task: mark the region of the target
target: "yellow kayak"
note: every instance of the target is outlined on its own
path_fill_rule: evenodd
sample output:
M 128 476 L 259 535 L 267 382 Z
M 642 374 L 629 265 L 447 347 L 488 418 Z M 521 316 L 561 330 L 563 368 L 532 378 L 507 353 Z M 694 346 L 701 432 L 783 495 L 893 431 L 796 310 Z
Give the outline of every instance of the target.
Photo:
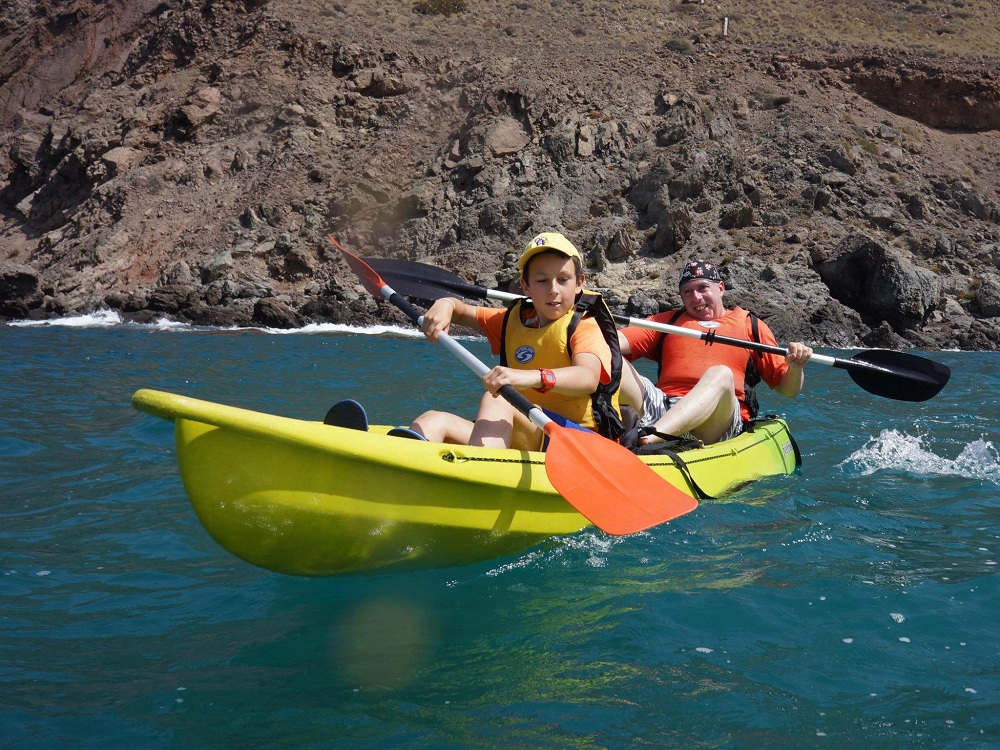
M 371 426 L 367 432 L 310 421 L 282 417 L 144 388 L 133 395 L 132 405 L 141 411 L 173 421 L 180 474 L 191 503 L 202 524 L 224 549 L 253 564 L 280 573 L 311 576 L 449 566 L 476 562 L 523 551 L 554 535 L 571 534 L 591 524 L 555 491 L 546 476 L 543 453 L 439 444 L 386 435 L 390 427 Z M 800 459 L 787 425 L 780 418 L 755 422 L 754 429 L 730 441 L 681 453 L 686 472 L 668 455 L 641 457 L 658 474 L 686 494 L 718 497 L 760 477 L 793 473 Z

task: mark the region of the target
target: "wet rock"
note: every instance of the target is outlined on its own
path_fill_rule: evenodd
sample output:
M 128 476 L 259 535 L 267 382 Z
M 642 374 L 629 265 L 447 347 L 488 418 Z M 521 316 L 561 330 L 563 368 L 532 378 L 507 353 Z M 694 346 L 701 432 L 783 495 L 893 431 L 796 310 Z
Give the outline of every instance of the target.
M 888 322 L 883 321 L 880 325 L 862 338 L 862 341 L 866 347 L 896 350 L 908 348 L 908 342 L 894 331 Z
M 194 325 L 225 328 L 240 327 L 247 327 L 251 325 L 251 316 L 249 310 L 241 306 L 218 306 L 207 304 L 194 304 L 183 311 L 184 317 Z
M 173 314 L 177 314 L 185 310 L 199 299 L 198 289 L 192 285 L 184 284 L 167 284 L 157 287 L 150 292 L 147 303 L 147 308 L 153 311 Z
M 301 328 L 306 322 L 302 315 L 292 309 L 285 303 L 276 299 L 261 299 L 255 303 L 251 320 L 253 324 L 268 328 L 287 329 Z

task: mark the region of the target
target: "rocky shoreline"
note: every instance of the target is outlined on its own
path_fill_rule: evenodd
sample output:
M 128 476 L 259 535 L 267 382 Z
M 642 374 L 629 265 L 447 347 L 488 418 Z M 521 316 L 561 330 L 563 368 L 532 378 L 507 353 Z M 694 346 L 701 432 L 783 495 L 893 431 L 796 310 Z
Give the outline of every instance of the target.
M 283 2 L 112 2 L 104 11 L 67 0 L 48 3 L 47 21 L 75 9 L 74 21 L 33 55 L 23 53 L 27 28 L 4 24 L 0 161 L 0 319 L 39 319 L 109 308 L 139 323 L 165 317 L 201 325 L 295 327 L 311 322 L 366 324 L 399 316 L 367 296 L 325 239 L 329 232 L 358 254 L 418 260 L 452 270 L 471 282 L 504 289 L 513 280 L 516 251 L 536 231 L 562 230 L 587 254 L 589 285 L 604 292 L 615 310 L 638 317 L 675 306 L 677 269 L 692 256 L 720 262 L 729 282 L 728 302 L 752 309 L 770 322 L 780 340 L 802 340 L 822 346 L 994 350 L 1000 345 L 1000 212 L 996 190 L 1000 89 L 994 66 L 872 50 L 800 57 L 749 44 L 703 39 L 683 53 L 661 43 L 638 49 L 574 47 L 545 69 L 508 39 L 495 56 L 430 53 L 406 35 L 364 43 L 344 11 L 333 11 L 340 33 L 313 27 Z M 87 71 L 59 91 L 26 87 L 74 60 Z M 97 50 L 84 64 L 70 40 L 82 36 Z M 105 23 L 116 10 L 119 27 Z

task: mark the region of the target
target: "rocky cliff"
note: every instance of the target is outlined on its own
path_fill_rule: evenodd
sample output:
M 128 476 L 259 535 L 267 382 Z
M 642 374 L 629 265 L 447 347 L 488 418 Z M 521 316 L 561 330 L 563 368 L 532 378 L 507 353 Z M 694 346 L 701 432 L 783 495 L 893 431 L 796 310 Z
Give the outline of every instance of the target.
M 788 3 L 784 26 L 728 12 L 724 3 L 645 2 L 493 2 L 393 4 L 299 0 L 13 0 L 0 13 L 0 317 L 35 318 L 111 308 L 134 321 L 168 317 L 200 324 L 296 326 L 308 321 L 365 322 L 395 314 L 363 293 L 325 238 L 330 232 L 357 254 L 420 260 L 453 270 L 472 282 L 503 288 L 514 279 L 517 251 L 534 232 L 560 229 L 588 254 L 588 287 L 603 289 L 615 307 L 634 316 L 675 306 L 677 268 L 690 257 L 706 257 L 725 265 L 729 303 L 749 307 L 769 321 L 780 339 L 843 347 L 998 349 L 1000 339 L 1000 197 L 997 192 L 1000 149 L 1000 73 L 994 60 L 967 46 L 995 17 L 956 14 L 957 3 L 940 3 L 943 14 L 916 20 L 938 31 L 917 51 L 808 37 L 807 4 Z M 907 10 L 898 2 L 857 3 L 872 31 Z

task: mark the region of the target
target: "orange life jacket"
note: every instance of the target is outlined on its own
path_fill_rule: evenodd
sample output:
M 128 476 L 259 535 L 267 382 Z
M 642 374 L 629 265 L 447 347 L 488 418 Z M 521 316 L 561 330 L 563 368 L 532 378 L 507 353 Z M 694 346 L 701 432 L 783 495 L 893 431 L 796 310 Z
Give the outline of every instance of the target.
M 762 380 L 754 360 L 760 361 L 761 354 L 733 346 L 713 347 L 710 353 L 706 348 L 706 343 L 695 339 L 661 333 L 654 358 L 658 365 L 657 386 L 668 396 L 684 396 L 698 381 L 708 366 L 722 364 L 731 368 L 734 378 L 735 394 L 741 405 L 741 417 L 745 423 L 756 417 L 759 409 L 755 386 Z M 723 317 L 707 321 L 701 321 L 688 315 L 684 309 L 675 312 L 668 323 L 702 332 L 713 329 L 717 335 L 760 342 L 757 315 L 738 307 L 728 311 Z M 665 366 L 669 367 L 669 380 L 663 378 Z

